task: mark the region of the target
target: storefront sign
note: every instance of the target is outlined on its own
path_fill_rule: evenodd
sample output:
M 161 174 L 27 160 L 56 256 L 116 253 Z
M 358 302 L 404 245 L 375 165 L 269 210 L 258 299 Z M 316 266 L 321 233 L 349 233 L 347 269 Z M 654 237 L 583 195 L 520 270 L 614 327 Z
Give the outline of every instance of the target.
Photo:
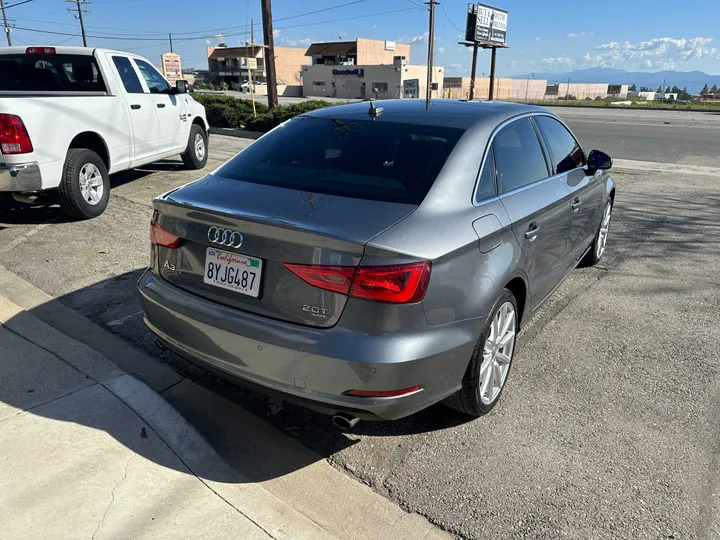
M 172 86 L 175 86 L 177 80 L 182 79 L 181 60 L 179 55 L 171 53 L 161 54 L 161 64 L 163 75 Z
M 250 58 L 242 57 L 241 60 L 241 68 L 244 69 L 253 70 L 257 69 L 257 59 L 255 58 Z
M 396 42 L 394 41 L 385 41 L 385 50 L 390 51 L 395 51 L 396 49 Z
M 332 74 L 335 76 L 356 77 L 360 78 L 364 78 L 364 68 L 357 68 L 353 69 L 333 69 Z

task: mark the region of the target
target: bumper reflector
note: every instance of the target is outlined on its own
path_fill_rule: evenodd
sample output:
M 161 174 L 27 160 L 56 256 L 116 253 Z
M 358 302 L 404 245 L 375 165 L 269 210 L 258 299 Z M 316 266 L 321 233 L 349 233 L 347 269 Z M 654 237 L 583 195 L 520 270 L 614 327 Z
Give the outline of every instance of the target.
M 398 397 L 412 394 L 422 390 L 421 386 L 417 385 L 408 388 L 395 390 L 350 390 L 344 393 L 348 396 L 361 397 L 374 397 L 379 398 Z

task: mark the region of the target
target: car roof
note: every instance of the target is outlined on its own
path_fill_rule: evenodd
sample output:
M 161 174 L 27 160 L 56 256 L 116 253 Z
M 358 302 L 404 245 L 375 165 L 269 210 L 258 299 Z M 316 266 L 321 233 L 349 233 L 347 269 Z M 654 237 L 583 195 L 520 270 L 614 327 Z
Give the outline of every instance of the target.
M 542 107 L 522 104 L 496 101 L 474 101 L 439 99 L 430 100 L 429 104 L 423 99 L 395 99 L 393 100 L 381 100 L 372 102 L 377 109 L 383 108 L 381 113 L 373 118 L 377 121 L 385 121 L 426 125 L 438 125 L 466 129 L 481 123 L 499 124 L 508 119 L 522 114 L 533 113 L 554 114 Z M 357 119 L 370 119 L 374 117 L 369 114 L 371 101 L 338 105 L 314 110 L 303 115 L 311 117 Z
M 41 45 L 29 45 L 23 46 L 4 47 L 0 48 L 0 55 L 15 54 L 25 54 L 26 49 L 30 47 L 44 48 L 49 47 L 54 48 L 57 54 L 93 55 L 95 52 L 102 53 L 107 52 L 125 55 L 128 56 L 137 57 L 139 56 L 133 53 L 109 49 L 89 47 L 67 46 Z

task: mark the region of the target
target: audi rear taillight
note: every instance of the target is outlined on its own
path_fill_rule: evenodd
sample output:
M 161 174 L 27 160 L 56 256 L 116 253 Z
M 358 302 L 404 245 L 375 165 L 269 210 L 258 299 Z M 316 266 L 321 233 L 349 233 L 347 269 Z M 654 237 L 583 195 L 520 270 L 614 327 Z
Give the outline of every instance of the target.
M 183 238 L 173 234 L 163 228 L 154 221 L 152 220 L 150 230 L 150 239 L 152 244 L 173 249 L 177 247 Z
M 26 128 L 22 120 L 19 116 L 10 114 L 0 114 L 0 151 L 4 154 L 21 154 L 33 152 L 33 146 Z
M 431 262 L 427 262 L 378 267 L 369 266 L 356 268 L 331 266 L 311 265 L 285 264 L 286 267 L 296 275 L 313 286 L 347 295 L 351 297 L 380 302 L 403 304 L 416 303 L 422 300 L 427 290 L 431 272 Z

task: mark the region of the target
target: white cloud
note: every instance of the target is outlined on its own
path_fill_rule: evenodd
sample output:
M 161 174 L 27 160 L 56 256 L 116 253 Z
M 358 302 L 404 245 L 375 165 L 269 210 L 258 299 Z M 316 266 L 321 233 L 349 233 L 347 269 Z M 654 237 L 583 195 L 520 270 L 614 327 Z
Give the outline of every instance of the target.
M 374 24 L 370 27 L 373 29 L 375 29 L 377 26 L 378 25 Z
M 205 42 L 206 46 L 211 46 L 212 44 L 212 42 L 210 40 L 206 39 Z
M 420 43 L 427 42 L 429 36 L 429 32 L 423 32 L 425 33 L 410 37 L 404 36 L 401 38 L 394 40 L 399 43 L 410 44 L 415 44 Z
M 273 29 L 273 37 L 276 38 L 280 35 L 281 31 L 280 29 Z
M 454 64 L 449 64 L 448 67 L 450 69 L 460 69 L 463 67 L 462 64 L 452 63 Z
M 674 69 L 678 63 L 688 62 L 707 57 L 720 58 L 718 48 L 710 46 L 712 38 L 699 37 L 693 38 L 675 38 L 663 37 L 635 43 L 629 41 L 621 42 L 612 41 L 598 45 L 591 51 L 574 58 L 563 56 L 543 59 L 539 62 L 544 65 L 558 70 L 594 67 L 604 67 L 630 69 Z
M 541 38 L 540 37 L 536 37 L 535 40 L 537 42 L 541 41 Z
M 221 33 L 213 35 L 213 38 L 220 40 L 224 39 L 225 35 Z
M 576 33 L 571 33 L 567 34 L 567 38 L 572 38 L 583 37 L 585 36 L 585 32 L 583 30 L 582 32 Z
M 442 47 L 440 47 L 439 49 L 438 47 L 438 52 L 441 53 L 445 53 L 446 51 L 446 49 Z
M 309 38 L 285 37 L 281 37 L 279 42 L 283 44 L 292 47 L 300 47 L 305 46 L 305 47 L 309 46 L 313 41 Z

